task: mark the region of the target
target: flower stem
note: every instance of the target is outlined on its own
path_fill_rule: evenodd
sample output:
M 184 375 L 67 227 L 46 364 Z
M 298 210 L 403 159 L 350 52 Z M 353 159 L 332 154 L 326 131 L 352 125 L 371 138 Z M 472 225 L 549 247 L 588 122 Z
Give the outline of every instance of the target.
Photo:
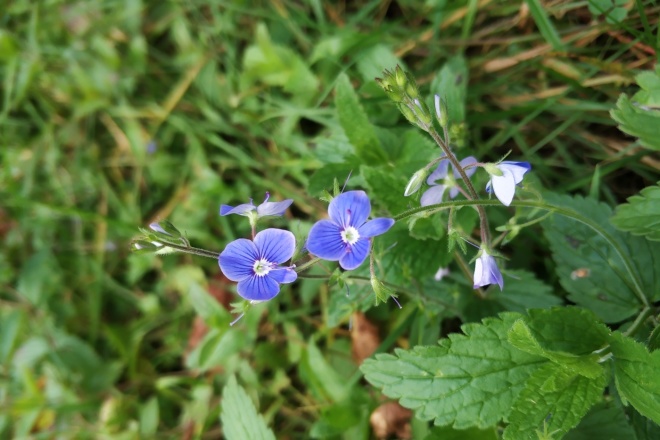
M 479 197 L 467 174 L 454 154 L 449 147 L 443 140 L 437 131 L 431 126 L 428 131 L 428 132 L 434 140 L 443 151 L 452 165 L 454 169 L 458 171 L 468 191 L 467 197 L 472 200 L 477 200 Z M 480 205 L 475 205 L 480 218 L 480 230 L 482 243 L 487 247 L 489 247 L 490 239 L 490 232 L 487 217 L 484 208 Z
M 214 259 L 218 259 L 220 254 L 216 252 L 206 250 L 189 246 L 184 246 L 168 242 L 164 242 L 162 247 L 169 247 L 177 250 L 181 252 L 195 255 Z
M 624 251 L 618 242 L 612 237 L 608 231 L 592 220 L 571 209 L 547 203 L 541 201 L 523 200 L 521 201 L 513 201 L 510 206 L 519 207 L 525 207 L 541 209 L 559 214 L 579 222 L 587 226 L 596 232 L 606 241 L 610 244 L 618 256 L 621 260 L 628 275 L 633 284 L 632 288 L 633 292 L 644 307 L 648 308 L 650 305 L 639 280 L 635 273 L 633 264 L 630 258 Z M 501 206 L 501 202 L 494 200 L 461 200 L 457 201 L 449 201 L 438 204 L 414 208 L 403 212 L 393 217 L 396 222 L 405 219 L 421 212 L 430 211 L 430 212 L 448 209 L 452 207 L 473 206 Z

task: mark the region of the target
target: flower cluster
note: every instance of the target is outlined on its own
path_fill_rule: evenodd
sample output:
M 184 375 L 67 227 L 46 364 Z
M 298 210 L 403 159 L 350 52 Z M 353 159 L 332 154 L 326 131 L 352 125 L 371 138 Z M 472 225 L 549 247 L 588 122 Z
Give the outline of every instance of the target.
M 270 194 L 266 193 L 265 200 L 257 206 L 251 201 L 236 206 L 220 205 L 220 216 L 237 214 L 248 218 L 252 229 L 252 239 L 240 238 L 228 244 L 220 254 L 191 247 L 187 240 L 169 222 L 153 223 L 143 238 L 134 243 L 135 249 L 160 253 L 178 250 L 216 258 L 221 270 L 227 278 L 237 283 L 237 293 L 250 302 L 268 301 L 280 293 L 280 285 L 295 282 L 299 272 L 320 259 L 338 263 L 343 270 L 350 271 L 359 268 L 372 252 L 373 238 L 385 233 L 395 224 L 395 219 L 382 217 L 370 219 L 371 203 L 365 191 L 354 190 L 339 194 L 330 201 L 328 208 L 328 218 L 317 221 L 311 228 L 304 246 L 308 253 L 316 257 L 297 267 L 293 262 L 296 246 L 296 237 L 290 231 L 271 228 L 257 232 L 256 226 L 263 217 L 282 216 L 292 203 L 291 199 L 275 202 L 270 201 Z M 488 221 L 483 204 L 479 204 L 480 197 L 471 180 L 479 168 L 484 169 L 489 175 L 485 188 L 487 194 L 493 194 L 505 207 L 512 204 L 516 191 L 531 168 L 528 162 L 502 161 L 494 163 L 483 163 L 471 156 L 459 160 L 451 149 L 452 126 L 445 103 L 439 95 L 435 96 L 435 119 L 420 94 L 414 78 L 397 66 L 394 70 L 385 72 L 377 81 L 386 94 L 394 101 L 406 119 L 429 134 L 443 151 L 438 157 L 414 174 L 404 190 L 404 196 L 411 196 L 426 187 L 419 200 L 421 207 L 430 207 L 407 215 L 411 217 L 419 211 L 423 216 L 448 206 L 452 207 L 448 227 L 451 247 L 456 241 L 466 253 L 465 241 L 479 249 L 475 262 L 473 285 L 475 289 L 494 284 L 503 289 L 503 278 L 492 251 Z M 452 227 L 451 221 L 456 203 L 440 206 L 446 193 L 451 200 L 462 194 L 479 213 L 481 244 L 473 244 L 471 235 Z M 376 276 L 372 258 L 371 271 L 371 283 L 377 298 L 387 297 L 391 291 Z M 434 276 L 439 281 L 450 272 L 444 266 Z M 435 129 L 439 125 L 443 136 Z
M 240 296 L 252 302 L 269 301 L 279 293 L 281 284 L 294 282 L 298 277 L 294 266 L 282 266 L 292 258 L 296 247 L 295 238 L 291 232 L 278 229 L 267 229 L 256 234 L 252 241 L 242 238 L 229 243 L 218 258 L 220 269 L 227 278 L 238 283 L 237 291 Z M 338 262 L 344 270 L 353 270 L 360 266 L 368 256 L 371 248 L 371 238 L 386 232 L 394 223 L 394 219 L 378 218 L 368 221 L 371 210 L 370 200 L 364 191 L 349 191 L 334 198 L 329 205 L 329 219 L 320 220 L 311 228 L 306 245 L 307 250 L 321 259 Z M 252 226 L 261 217 L 272 215 L 282 215 L 291 204 L 291 199 L 280 202 L 268 202 L 268 194 L 264 203 L 256 207 L 252 202 L 234 207 L 222 205 L 220 215 L 237 214 L 250 217 Z

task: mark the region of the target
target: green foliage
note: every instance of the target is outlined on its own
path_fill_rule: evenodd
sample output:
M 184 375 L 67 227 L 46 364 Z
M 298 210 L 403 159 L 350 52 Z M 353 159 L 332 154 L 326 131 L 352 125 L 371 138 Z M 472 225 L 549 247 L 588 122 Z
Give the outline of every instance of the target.
M 660 287 L 660 279 L 654 275 L 656 263 L 660 257 L 660 248 L 639 237 L 617 231 L 609 223 L 611 209 L 605 205 L 590 199 L 546 194 L 546 199 L 550 202 L 587 216 L 598 224 L 602 231 L 615 242 L 612 243 L 595 230 L 564 216 L 554 215 L 543 222 L 545 235 L 550 244 L 561 284 L 569 293 L 569 298 L 576 303 L 593 311 L 606 322 L 618 322 L 631 316 L 642 306 L 641 299 L 642 295 L 647 300 L 657 297 Z
M 645 236 L 649 240 L 660 241 L 660 185 L 656 185 L 645 188 L 637 195 L 633 196 L 628 199 L 628 203 L 619 205 L 611 221 L 614 226 L 623 231 L 631 232 L 632 234 Z
M 382 389 L 387 396 L 400 399 L 402 405 L 415 410 L 418 417 L 424 420 L 433 420 L 436 425 L 452 425 L 458 429 L 473 427 L 486 428 L 507 417 L 514 401 L 530 375 L 542 365 L 543 358 L 517 350 L 507 342 L 507 333 L 513 323 L 522 317 L 518 314 L 508 313 L 496 318 L 488 318 L 481 324 L 467 324 L 463 326 L 464 335 L 453 334 L 436 346 L 418 346 L 409 351 L 395 349 L 395 355 L 380 354 L 362 364 L 361 369 L 370 383 Z
M 656 423 L 660 425 L 660 378 L 657 373 L 660 366 L 660 351 L 649 352 L 643 345 L 614 331 L 611 340 L 611 349 L 614 357 L 615 379 L 617 389 L 625 403 L 627 401 L 634 406 L 636 410 Z
M 627 4 L 626 0 L 589 0 L 589 11 L 596 17 L 604 16 L 607 22 L 613 24 L 621 23 L 626 17 L 628 13 L 626 6 Z
M 448 117 L 450 124 L 456 125 L 464 122 L 466 118 L 466 104 L 467 86 L 469 82 L 469 73 L 467 63 L 463 56 L 458 55 L 448 60 L 443 66 L 434 79 L 431 85 L 431 94 L 438 94 L 441 98 L 445 100 L 448 111 Z
M 83 2 L 5 2 L 0 40 L 0 369 L 0 438 L 252 438 L 371 438 L 370 415 L 384 397 L 362 379 L 353 351 L 363 337 L 351 316 L 363 311 L 373 327 L 371 347 L 384 354 L 400 346 L 408 349 L 366 363 L 371 379 L 387 382 L 426 418 L 468 428 L 436 427 L 420 419 L 411 422 L 414 438 L 496 439 L 505 432 L 555 439 L 572 426 L 597 394 L 601 399 L 564 438 L 657 440 L 658 293 L 654 222 L 638 215 L 653 214 L 654 186 L 657 181 L 658 119 L 660 76 L 657 70 L 644 71 L 657 44 L 654 1 L 555 2 L 549 9 L 529 0 L 530 16 L 520 15 L 520 1 L 355 2 L 344 8 L 330 2 L 121 2 L 106 0 Z M 409 197 L 402 197 L 409 177 L 438 157 L 441 150 L 425 132 L 410 124 L 373 79 L 398 65 L 406 70 L 405 89 L 432 118 L 434 93 L 445 97 L 453 149 L 494 162 L 511 150 L 510 159 L 530 161 L 533 167 L 516 198 L 537 206 L 486 207 L 506 288 L 472 289 L 473 249 L 464 240 L 478 241 L 478 221 L 473 207 L 455 208 L 451 224 L 466 252 L 448 245 L 448 210 L 418 219 L 410 230 L 406 219 L 373 241 L 376 276 L 398 296 L 402 310 L 390 301 L 375 308 L 368 264 L 353 272 L 340 272 L 333 263 L 318 264 L 269 303 L 255 305 L 234 325 L 235 284 L 221 277 L 216 259 L 173 253 L 162 255 L 132 254 L 140 226 L 153 238 L 167 238 L 146 228 L 152 222 L 171 221 L 193 246 L 220 252 L 229 241 L 252 234 L 244 218 L 218 217 L 218 205 L 260 201 L 269 190 L 274 200 L 295 199 L 291 211 L 267 225 L 295 231 L 300 250 L 312 222 L 326 215 L 327 205 L 318 199 L 345 188 L 368 190 L 374 216 L 395 216 L 417 207 L 426 185 Z M 552 213 L 544 236 L 536 221 L 546 200 L 577 213 L 607 233 L 608 240 Z M 614 225 L 623 214 L 637 238 L 610 227 L 610 208 L 637 193 L 613 218 Z M 580 199 L 544 199 L 542 187 L 560 194 L 587 193 L 605 204 Z M 591 309 L 621 332 L 603 341 L 603 328 L 587 311 Z M 480 197 L 487 198 L 482 170 L 472 178 Z M 634 79 L 639 87 L 621 98 L 610 119 L 606 114 Z M 597 18 L 598 26 L 576 26 L 575 16 Z M 496 232 L 515 213 L 509 235 Z M 611 388 L 596 392 L 604 370 Z M 470 335 L 445 337 L 463 324 Z M 398 368 L 415 378 L 410 388 Z M 582 307 L 556 311 L 568 301 Z M 257 395 L 264 417 L 256 415 Z M 307 262 L 304 250 L 295 264 Z
M 354 147 L 357 155 L 364 163 L 381 163 L 386 159 L 379 140 L 363 108 L 360 103 L 356 94 L 347 76 L 342 74 L 337 78 L 335 93 L 335 103 L 340 124 L 349 140 Z
M 642 89 L 631 98 L 623 94 L 619 98 L 616 104 L 617 108 L 610 111 L 611 116 L 619 125 L 619 129 L 628 134 L 638 138 L 642 146 L 654 150 L 660 150 L 660 131 L 659 126 L 660 114 L 656 108 L 660 103 L 660 66 L 656 66 L 655 72 L 642 72 L 635 77 L 637 83 Z
M 253 403 L 248 395 L 245 391 L 238 383 L 235 377 L 231 376 L 224 387 L 222 395 L 222 405 L 221 418 L 224 435 L 228 440 L 252 439 L 259 440 L 266 440 L 275 439 L 273 432 L 268 428 L 263 419 L 258 413 Z

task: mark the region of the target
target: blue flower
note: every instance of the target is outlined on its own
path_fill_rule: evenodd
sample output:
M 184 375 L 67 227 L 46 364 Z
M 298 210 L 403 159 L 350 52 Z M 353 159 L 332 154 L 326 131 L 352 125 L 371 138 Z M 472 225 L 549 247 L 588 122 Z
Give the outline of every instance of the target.
M 384 233 L 392 227 L 394 220 L 389 218 L 377 218 L 367 222 L 371 209 L 369 198 L 364 191 L 349 191 L 338 196 L 330 202 L 328 210 L 330 219 L 321 220 L 313 225 L 310 231 L 306 247 L 309 252 L 323 259 L 331 261 L 339 261 L 340 266 L 346 270 L 352 270 L 360 266 L 369 253 L 371 244 L 370 238 Z
M 475 263 L 475 269 L 473 281 L 474 281 L 474 288 L 482 287 L 491 284 L 498 284 L 501 291 L 503 288 L 503 279 L 495 260 L 486 250 L 482 250 Z
M 421 207 L 441 203 L 446 188 L 450 188 L 450 198 L 454 198 L 459 194 L 459 189 L 456 185 L 455 180 L 462 178 L 457 170 L 453 170 L 453 179 L 448 179 L 448 173 L 450 165 L 449 160 L 443 159 L 435 170 L 427 177 L 427 183 L 430 187 L 422 196 L 420 200 Z M 459 162 L 462 168 L 477 162 L 476 158 L 469 156 Z M 477 169 L 474 167 L 465 171 L 467 176 L 471 177 Z M 442 179 L 444 184 L 436 183 Z
M 531 165 L 526 162 L 503 161 L 495 166 L 502 174 L 498 176 L 491 173 L 491 179 L 487 184 L 486 189 L 489 193 L 493 191 L 502 204 L 509 206 L 513 199 L 517 185 L 522 182 L 524 175 L 531 169 Z
M 268 202 L 270 195 L 267 191 L 264 202 L 258 206 L 254 206 L 252 199 L 246 204 L 242 204 L 235 207 L 227 205 L 221 205 L 220 214 L 222 216 L 233 214 L 237 214 L 249 217 L 253 217 L 254 215 L 253 211 L 256 211 L 256 218 L 260 218 L 266 216 L 279 216 L 283 215 L 287 208 L 294 202 L 291 198 L 280 202 Z
M 267 301 L 276 296 L 280 290 L 279 284 L 294 282 L 297 278 L 297 273 L 290 267 L 280 267 L 279 265 L 290 259 L 295 251 L 295 237 L 291 232 L 278 229 L 267 229 L 256 234 L 253 241 L 245 239 L 238 239 L 228 244 L 219 257 L 219 266 L 226 277 L 233 281 L 238 282 L 237 291 L 240 296 L 251 301 Z

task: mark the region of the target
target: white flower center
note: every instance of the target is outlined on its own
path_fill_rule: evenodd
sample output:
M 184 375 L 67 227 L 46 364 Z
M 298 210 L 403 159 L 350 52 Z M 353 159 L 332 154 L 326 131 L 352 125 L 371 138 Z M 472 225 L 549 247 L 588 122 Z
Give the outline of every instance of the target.
M 265 259 L 262 258 L 262 259 L 255 261 L 253 268 L 254 271 L 257 276 L 264 276 L 268 274 L 272 269 L 274 265 L 270 262 Z
M 350 245 L 352 245 L 356 243 L 360 237 L 357 229 L 351 226 L 347 226 L 341 233 L 341 237 L 343 241 L 344 242 Z

